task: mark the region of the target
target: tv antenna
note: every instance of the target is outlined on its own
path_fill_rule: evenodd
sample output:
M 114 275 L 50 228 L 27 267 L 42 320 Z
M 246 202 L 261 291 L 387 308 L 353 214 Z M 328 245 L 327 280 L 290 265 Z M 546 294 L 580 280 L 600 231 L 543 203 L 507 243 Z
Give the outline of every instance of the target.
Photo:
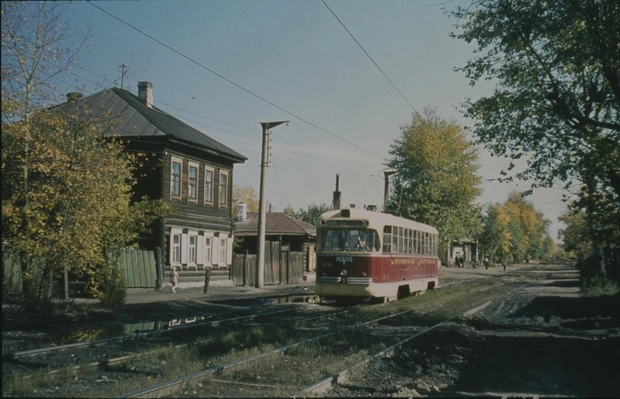
M 122 64 L 118 67 L 120 67 L 122 71 L 121 72 L 121 84 L 120 88 L 123 89 L 124 79 L 125 74 L 125 70 L 127 67 L 127 65 L 126 64 Z

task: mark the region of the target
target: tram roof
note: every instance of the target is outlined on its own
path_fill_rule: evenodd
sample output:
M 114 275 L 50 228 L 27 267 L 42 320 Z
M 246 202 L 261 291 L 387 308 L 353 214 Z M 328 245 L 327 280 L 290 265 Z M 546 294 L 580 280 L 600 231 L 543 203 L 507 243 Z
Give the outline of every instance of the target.
M 405 218 L 396 216 L 391 214 L 373 211 L 369 211 L 360 209 L 346 209 L 329 211 L 322 214 L 319 219 L 319 227 L 321 227 L 320 222 L 322 220 L 332 219 L 345 220 L 350 219 L 355 220 L 357 219 L 368 220 L 369 226 L 377 228 L 377 227 L 387 225 L 398 226 L 435 234 L 438 234 L 437 229 L 429 225 Z M 345 216 L 348 210 L 349 216 Z

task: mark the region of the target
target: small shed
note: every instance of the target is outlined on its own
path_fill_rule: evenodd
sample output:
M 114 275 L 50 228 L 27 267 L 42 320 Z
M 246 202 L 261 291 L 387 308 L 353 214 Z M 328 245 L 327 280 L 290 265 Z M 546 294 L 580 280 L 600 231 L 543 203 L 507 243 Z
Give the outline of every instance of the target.
M 315 267 L 316 227 L 286 214 L 278 212 L 266 212 L 265 229 L 265 242 L 278 242 L 281 247 L 288 247 L 291 252 L 302 252 L 306 254 L 305 261 L 305 265 L 306 271 L 313 271 Z M 239 219 L 235 224 L 234 237 L 237 239 L 234 251 L 239 254 L 243 254 L 247 250 L 247 254 L 256 254 L 258 242 L 258 213 L 247 213 L 247 215 L 239 215 Z

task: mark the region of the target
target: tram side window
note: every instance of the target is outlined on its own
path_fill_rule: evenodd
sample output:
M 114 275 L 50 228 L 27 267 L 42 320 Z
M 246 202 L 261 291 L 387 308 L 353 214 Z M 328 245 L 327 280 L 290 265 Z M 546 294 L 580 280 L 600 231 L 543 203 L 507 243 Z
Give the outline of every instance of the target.
M 407 232 L 407 253 L 412 254 L 413 252 L 412 243 L 412 239 L 413 231 L 410 229 L 408 229 Z
M 395 226 L 393 227 L 392 228 L 392 252 L 395 253 L 399 253 L 398 241 L 399 233 L 400 228 Z
M 383 232 L 383 252 L 386 253 L 390 253 L 391 251 L 392 230 L 391 226 L 385 226 Z

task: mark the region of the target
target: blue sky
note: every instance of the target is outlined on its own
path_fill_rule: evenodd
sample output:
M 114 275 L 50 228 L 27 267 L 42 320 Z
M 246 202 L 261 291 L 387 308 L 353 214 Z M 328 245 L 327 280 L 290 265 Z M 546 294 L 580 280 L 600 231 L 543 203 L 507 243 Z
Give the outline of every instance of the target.
M 459 113 L 458 106 L 468 97 L 474 99 L 489 94 L 492 88 L 489 83 L 472 87 L 463 75 L 453 71 L 472 57 L 473 46 L 448 37 L 455 21 L 444 14 L 441 0 L 324 0 L 327 4 L 403 95 L 396 90 L 364 53 L 321 0 L 205 0 L 197 1 L 73 2 L 63 16 L 67 23 L 79 30 L 90 24 L 94 33 L 78 67 L 55 83 L 58 89 L 68 92 L 78 88 L 88 95 L 111 85 L 120 86 L 121 64 L 128 65 L 123 86 L 136 94 L 138 81 L 151 81 L 155 105 L 248 157 L 249 161 L 234 168 L 235 185 L 252 187 L 259 193 L 262 122 L 290 120 L 290 124 L 272 129 L 267 186 L 267 200 L 277 212 L 290 204 L 296 210 L 312 203 L 330 203 L 338 173 L 343 203 L 382 205 L 383 181 L 380 176 L 390 145 L 400 134 L 400 126 L 411 123 L 413 108 L 420 111 L 427 106 L 435 107 L 444 118 L 453 118 L 464 127 L 472 124 Z M 510 191 L 528 189 L 527 183 L 510 184 L 491 181 L 507 163 L 502 159 L 492 158 L 480 148 L 480 173 L 484 182 L 480 203 L 503 202 Z M 560 189 L 536 190 L 528 199 L 552 222 L 551 233 L 557 242 L 558 217 L 564 210 Z M 153 37 L 147 37 L 97 8 L 98 7 Z M 457 0 L 444 5 L 451 8 L 464 2 Z

